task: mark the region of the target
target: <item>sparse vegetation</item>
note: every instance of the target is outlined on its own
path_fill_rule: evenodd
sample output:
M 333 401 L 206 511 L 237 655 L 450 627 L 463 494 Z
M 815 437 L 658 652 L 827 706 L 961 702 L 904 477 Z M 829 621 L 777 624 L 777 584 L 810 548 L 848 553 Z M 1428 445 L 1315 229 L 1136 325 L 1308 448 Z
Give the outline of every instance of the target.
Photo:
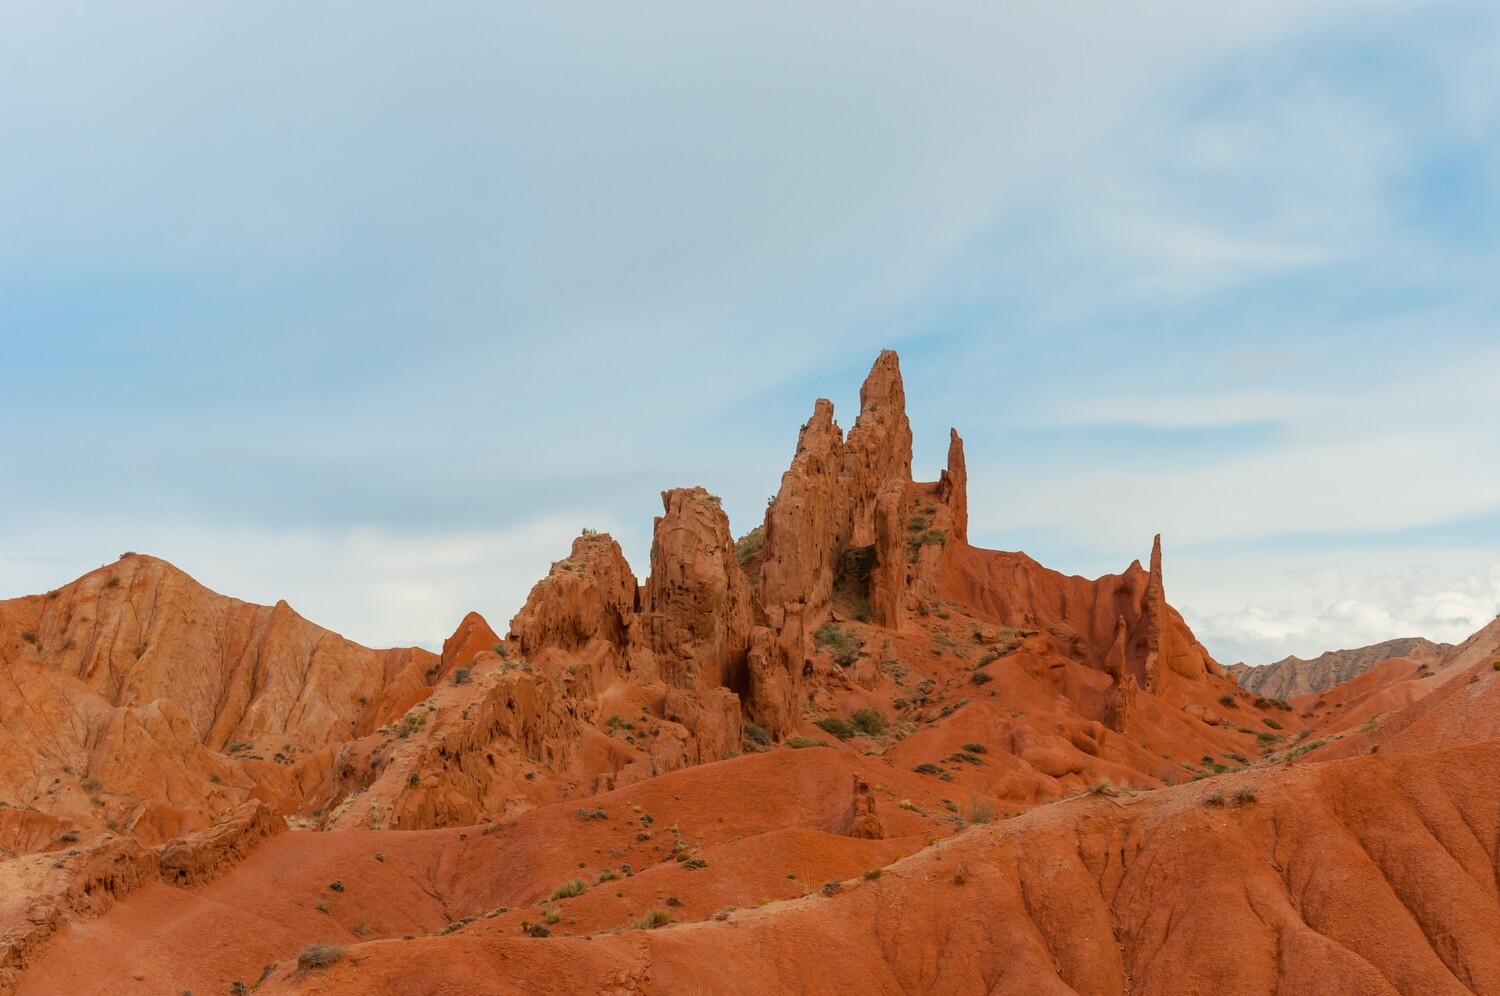
M 413 733 L 425 727 L 428 713 L 417 709 L 413 709 L 404 715 L 396 730 L 397 736 L 404 739 Z
M 765 538 L 765 529 L 762 525 L 757 527 L 735 542 L 734 547 L 737 562 L 742 568 L 757 554 L 763 549 Z
M 329 966 L 344 958 L 345 950 L 340 946 L 324 943 L 314 943 L 304 948 L 298 955 L 298 967 L 305 971 Z
M 578 808 L 576 811 L 579 821 L 602 821 L 608 818 L 607 811 L 603 808 Z
M 846 740 L 854 736 L 855 730 L 849 721 L 841 717 L 831 716 L 818 719 L 814 724 L 825 732 L 835 736 L 842 740 Z
M 877 880 L 883 875 L 883 869 L 878 868 L 868 870 L 863 874 L 863 878 L 867 880 Z
M 969 793 L 969 822 L 975 824 L 987 824 L 993 821 L 995 815 L 995 811 L 992 805 L 979 798 L 974 792 Z
M 768 733 L 765 729 L 754 723 L 748 722 L 743 724 L 742 730 L 745 739 L 762 746 L 767 746 L 771 743 L 771 739 Z
M 886 716 L 875 708 L 866 707 L 855 710 L 850 717 L 850 723 L 856 731 L 872 737 L 879 736 L 886 731 L 888 722 Z
M 23 631 L 20 635 L 23 641 L 34 645 L 38 642 L 37 634 L 33 631 Z
M 468 684 L 472 680 L 471 675 L 471 670 L 466 667 L 461 667 L 454 670 L 452 677 L 453 684 L 458 685 Z
M 631 923 L 631 929 L 638 930 L 652 930 L 672 922 L 673 918 L 667 910 L 657 908 L 653 908 Z
M 1289 760 L 1303 755 L 1321 747 L 1327 744 L 1329 740 L 1321 738 L 1316 740 L 1307 742 L 1300 744 L 1287 752 L 1286 757 Z
M 831 621 L 819 627 L 813 634 L 815 648 L 828 647 L 836 663 L 845 666 L 852 665 L 863 647 L 863 641 L 855 635 L 845 631 Z
M 971 675 L 971 681 L 976 685 L 982 685 L 994 680 L 994 676 L 986 671 L 980 670 L 975 670 Z
M 987 753 L 987 749 L 984 744 L 975 742 L 969 742 L 961 745 L 962 749 L 967 752 L 975 754 L 983 754 Z
M 1281 730 L 1285 727 L 1280 722 L 1272 718 L 1267 717 L 1262 719 L 1263 724 L 1275 730 Z
M 934 775 L 941 774 L 942 769 L 938 765 L 928 762 L 924 762 L 913 767 L 911 770 L 916 773 L 921 774 Z
M 1221 705 L 1227 708 L 1238 708 L 1237 699 L 1231 694 L 1225 694 L 1220 696 L 1218 700 Z
M 583 893 L 588 887 L 588 883 L 580 878 L 575 878 L 556 886 L 550 898 L 554 900 L 573 898 Z
M 793 749 L 800 749 L 818 747 L 829 747 L 830 745 L 824 741 L 816 739 L 799 736 L 794 736 L 785 741 L 786 746 Z

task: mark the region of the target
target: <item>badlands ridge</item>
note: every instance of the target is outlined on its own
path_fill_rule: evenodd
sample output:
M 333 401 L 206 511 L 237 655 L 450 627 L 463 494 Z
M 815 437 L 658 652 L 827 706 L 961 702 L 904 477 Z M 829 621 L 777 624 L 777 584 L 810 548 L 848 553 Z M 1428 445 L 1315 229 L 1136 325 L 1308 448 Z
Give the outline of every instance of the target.
M 936 481 L 915 481 L 899 361 L 888 351 L 875 361 L 847 435 L 818 400 L 764 521 L 736 541 L 717 499 L 699 487 L 665 491 L 643 584 L 608 535 L 584 531 L 504 628 L 470 612 L 437 653 L 362 648 L 278 605 L 257 606 L 212 593 L 166 562 L 132 553 L 54 591 L 0 603 L 0 993 L 665 993 L 1452 994 L 1500 992 L 1500 622 L 1455 647 L 1386 659 L 1338 686 L 1287 699 L 1247 691 L 1209 655 L 1167 600 L 1160 538 L 1144 561 L 1095 580 L 1060 575 L 1023 555 L 970 546 L 964 446 L 956 431 Z

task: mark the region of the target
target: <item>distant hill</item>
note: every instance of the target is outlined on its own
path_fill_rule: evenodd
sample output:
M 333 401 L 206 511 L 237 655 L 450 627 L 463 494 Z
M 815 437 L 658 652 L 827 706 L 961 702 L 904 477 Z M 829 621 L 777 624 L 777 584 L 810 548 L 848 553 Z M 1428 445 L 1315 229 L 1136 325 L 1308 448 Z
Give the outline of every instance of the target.
M 1329 651 L 1312 660 L 1289 656 L 1272 664 L 1256 666 L 1240 663 L 1227 667 L 1244 689 L 1272 698 L 1286 699 L 1339 685 L 1389 658 L 1406 658 L 1417 662 L 1435 661 L 1452 648 L 1452 644 L 1438 644 L 1421 637 L 1405 637 L 1361 648 Z

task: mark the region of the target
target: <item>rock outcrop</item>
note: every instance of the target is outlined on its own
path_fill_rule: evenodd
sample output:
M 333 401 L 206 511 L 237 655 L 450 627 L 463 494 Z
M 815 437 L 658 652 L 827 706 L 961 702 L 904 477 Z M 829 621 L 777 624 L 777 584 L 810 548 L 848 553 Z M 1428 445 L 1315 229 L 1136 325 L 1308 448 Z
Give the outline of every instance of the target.
M 662 680 L 678 689 L 745 688 L 746 661 L 755 614 L 748 582 L 738 565 L 727 520 L 718 500 L 700 487 L 663 492 L 664 515 L 656 519 L 651 556 L 651 573 L 642 593 L 645 643 L 655 655 Z

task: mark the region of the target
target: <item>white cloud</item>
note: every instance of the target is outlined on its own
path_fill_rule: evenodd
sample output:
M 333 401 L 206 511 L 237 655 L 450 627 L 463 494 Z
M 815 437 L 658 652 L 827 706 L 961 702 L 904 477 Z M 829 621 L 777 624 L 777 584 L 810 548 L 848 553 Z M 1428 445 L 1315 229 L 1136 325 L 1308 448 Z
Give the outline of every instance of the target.
M 1451 573 L 1427 564 L 1403 564 L 1403 552 L 1390 549 L 1381 568 L 1371 569 L 1368 557 L 1348 558 L 1346 568 L 1280 572 L 1287 583 L 1279 589 L 1269 583 L 1256 592 L 1257 603 L 1207 611 L 1190 603 L 1181 610 L 1198 637 L 1222 662 L 1269 663 L 1291 653 L 1309 659 L 1326 650 L 1356 648 L 1398 637 L 1421 636 L 1440 642 L 1458 643 L 1493 620 L 1500 609 L 1500 561 L 1472 573 Z

